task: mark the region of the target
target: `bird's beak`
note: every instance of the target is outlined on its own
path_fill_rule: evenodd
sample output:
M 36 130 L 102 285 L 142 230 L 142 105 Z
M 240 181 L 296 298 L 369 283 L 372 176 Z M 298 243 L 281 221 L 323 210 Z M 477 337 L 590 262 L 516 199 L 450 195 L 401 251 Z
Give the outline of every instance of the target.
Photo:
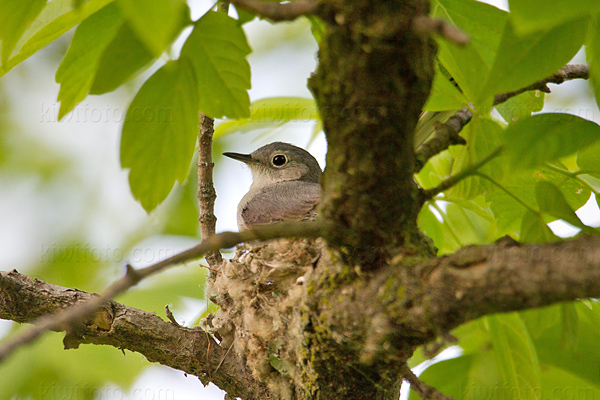
M 222 154 L 225 156 L 231 158 L 235 160 L 243 162 L 247 164 L 250 163 L 256 163 L 256 160 L 251 157 L 251 155 L 247 154 L 235 153 L 231 152 L 227 152 Z

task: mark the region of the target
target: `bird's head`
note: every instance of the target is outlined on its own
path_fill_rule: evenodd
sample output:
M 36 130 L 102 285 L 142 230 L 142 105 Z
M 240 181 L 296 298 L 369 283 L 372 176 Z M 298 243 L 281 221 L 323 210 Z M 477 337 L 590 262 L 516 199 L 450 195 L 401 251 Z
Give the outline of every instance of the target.
M 222 153 L 228 157 L 243 162 L 248 165 L 251 170 L 253 177 L 253 187 L 256 189 L 276 183 L 288 181 L 305 181 L 319 183 L 322 172 L 317 160 L 310 153 L 303 149 L 287 143 L 279 142 L 274 142 L 260 148 L 249 154 L 231 153 Z

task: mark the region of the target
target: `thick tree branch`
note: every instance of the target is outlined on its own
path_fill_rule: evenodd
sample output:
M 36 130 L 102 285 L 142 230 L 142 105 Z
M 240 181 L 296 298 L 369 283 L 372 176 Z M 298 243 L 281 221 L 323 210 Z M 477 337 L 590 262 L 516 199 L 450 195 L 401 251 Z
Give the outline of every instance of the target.
M 19 347 L 32 342 L 49 330 L 67 330 L 78 325 L 106 304 L 109 300 L 122 293 L 138 283 L 143 279 L 155 273 L 174 265 L 202 257 L 206 252 L 213 251 L 223 248 L 230 248 L 240 243 L 255 240 L 264 240 L 288 237 L 318 237 L 322 230 L 322 224 L 318 221 L 311 222 L 291 223 L 284 223 L 254 228 L 240 232 L 226 232 L 211 236 L 196 246 L 150 266 L 137 270 L 128 265 L 126 275 L 109 286 L 102 295 L 91 298 L 87 301 L 79 303 L 73 307 L 61 311 L 55 314 L 44 316 L 34 322 L 35 326 L 30 328 L 14 339 L 5 341 L 0 347 L 0 362 Z
M 271 1 L 257 0 L 232 0 L 230 3 L 245 10 L 273 21 L 278 21 L 293 20 L 301 16 L 313 14 L 316 12 L 319 5 L 319 2 L 315 0 L 298 0 L 284 3 L 280 3 Z
M 432 260 L 418 267 L 420 273 L 409 279 L 415 284 L 406 286 L 410 292 L 403 298 L 397 298 L 395 306 L 402 304 L 406 308 L 404 312 L 397 315 L 395 329 L 398 334 L 417 345 L 428 342 L 441 332 L 446 332 L 470 320 L 489 314 L 521 310 L 550 305 L 557 302 L 600 296 L 600 236 L 581 236 L 573 240 L 552 243 L 520 245 L 515 242 L 508 244 L 503 242 L 482 246 L 469 246 L 452 255 Z M 408 282 L 405 275 L 404 284 Z
M 54 330 L 68 330 L 64 340 L 65 348 L 77 348 L 81 343 L 102 344 L 137 352 L 143 355 L 151 362 L 157 362 L 199 377 L 204 385 L 213 382 L 231 394 L 246 399 L 268 399 L 269 395 L 265 385 L 257 381 L 236 354 L 227 353 L 227 348 L 223 348 L 209 335 L 199 328 L 192 329 L 179 326 L 165 321 L 153 314 L 112 301 L 105 303 L 101 310 L 78 327 L 56 326 Z M 14 271 L 0 273 L 0 318 L 23 323 L 31 322 L 47 314 L 52 314 L 81 301 L 88 302 L 92 299 L 97 299 L 98 295 L 50 284 Z
M 205 239 L 215 234 L 217 218 L 214 213 L 214 206 L 216 198 L 216 193 L 213 182 L 213 174 L 214 164 L 212 160 L 212 141 L 214 130 L 214 120 L 207 116 L 201 113 L 200 116 L 201 127 L 199 135 L 198 168 L 198 190 L 197 195 L 200 212 L 199 221 L 201 229 L 202 238 Z M 220 251 L 207 252 L 205 259 L 211 267 L 217 269 L 223 261 Z

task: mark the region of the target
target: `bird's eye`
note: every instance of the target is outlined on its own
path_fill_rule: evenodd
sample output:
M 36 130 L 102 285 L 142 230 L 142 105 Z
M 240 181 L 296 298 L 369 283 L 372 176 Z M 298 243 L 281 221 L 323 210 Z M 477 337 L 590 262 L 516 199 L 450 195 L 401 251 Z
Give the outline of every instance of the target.
M 275 155 L 272 159 L 272 163 L 273 165 L 278 167 L 282 166 L 287 163 L 287 159 L 284 155 L 278 154 L 279 155 Z

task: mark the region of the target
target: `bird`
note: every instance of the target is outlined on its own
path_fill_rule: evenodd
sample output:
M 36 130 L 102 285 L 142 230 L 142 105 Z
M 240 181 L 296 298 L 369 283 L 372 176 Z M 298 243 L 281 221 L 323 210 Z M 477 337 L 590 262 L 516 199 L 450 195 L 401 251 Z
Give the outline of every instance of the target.
M 246 154 L 227 152 L 222 155 L 247 164 L 252 173 L 253 181 L 249 190 L 240 201 L 237 210 L 237 222 L 239 231 L 258 225 L 266 225 L 279 222 L 310 220 L 315 218 L 317 213 L 317 205 L 321 192 L 320 182 L 322 171 L 316 159 L 307 151 L 299 147 L 283 142 L 274 142 L 261 147 L 250 154 Z

